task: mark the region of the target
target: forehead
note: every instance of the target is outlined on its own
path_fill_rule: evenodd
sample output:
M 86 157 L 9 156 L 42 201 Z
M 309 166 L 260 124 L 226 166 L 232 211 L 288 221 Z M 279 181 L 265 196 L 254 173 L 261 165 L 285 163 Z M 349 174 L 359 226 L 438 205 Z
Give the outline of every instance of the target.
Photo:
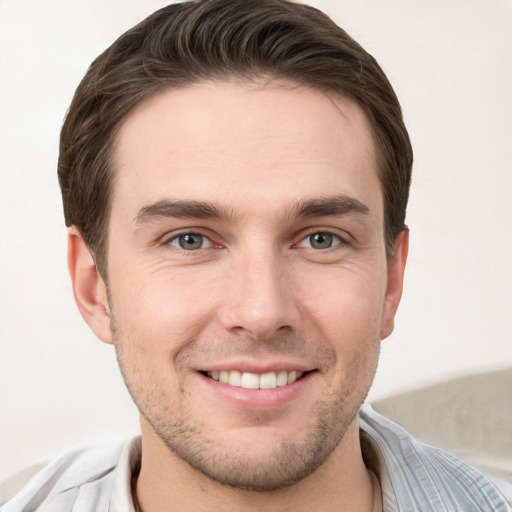
M 113 206 L 117 205 L 126 210 L 140 208 L 146 202 L 171 197 L 224 202 L 236 208 L 301 200 L 333 194 L 347 194 L 366 202 L 380 200 L 375 149 L 368 120 L 360 108 L 348 98 L 329 96 L 321 92 L 285 83 L 257 84 L 223 83 L 201 83 L 181 89 L 164 91 L 143 103 L 132 112 L 121 127 L 115 149 L 116 177 L 113 194 Z

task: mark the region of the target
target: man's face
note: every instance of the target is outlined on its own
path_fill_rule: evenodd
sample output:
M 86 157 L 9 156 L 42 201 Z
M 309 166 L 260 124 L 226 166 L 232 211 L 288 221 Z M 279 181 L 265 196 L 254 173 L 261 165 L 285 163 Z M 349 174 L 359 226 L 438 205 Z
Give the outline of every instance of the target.
M 259 85 L 219 83 L 197 85 L 160 94 L 137 108 L 122 126 L 116 148 L 116 168 L 108 246 L 108 272 L 113 338 L 126 384 L 142 414 L 143 441 L 150 445 L 166 444 L 168 456 L 187 463 L 221 483 L 260 490 L 281 488 L 307 476 L 343 445 L 347 431 L 357 432 L 357 412 L 370 386 L 376 368 L 381 338 L 389 334 L 398 299 L 390 299 L 383 233 L 383 201 L 376 169 L 376 158 L 369 125 L 360 108 L 345 98 L 330 99 L 320 92 L 283 84 Z

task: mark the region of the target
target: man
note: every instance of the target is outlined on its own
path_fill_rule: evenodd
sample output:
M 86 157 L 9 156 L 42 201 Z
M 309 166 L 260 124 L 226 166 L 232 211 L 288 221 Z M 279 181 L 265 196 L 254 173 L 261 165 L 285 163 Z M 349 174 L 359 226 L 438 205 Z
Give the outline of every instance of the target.
M 69 236 L 68 259 L 76 302 L 85 320 L 101 341 L 114 344 L 125 382 L 141 414 L 141 436 L 124 447 L 73 452 L 51 463 L 1 511 L 39 510 L 151 511 L 190 510 L 418 510 L 512 510 L 501 490 L 486 475 L 445 453 L 416 443 L 406 432 L 368 409 L 360 409 L 375 374 L 381 340 L 390 335 L 401 294 L 408 244 L 405 216 L 413 154 L 395 94 L 375 60 L 324 15 L 313 8 L 278 0 L 208 0 L 167 6 L 126 33 L 92 64 L 74 97 L 61 134 L 59 175 Z

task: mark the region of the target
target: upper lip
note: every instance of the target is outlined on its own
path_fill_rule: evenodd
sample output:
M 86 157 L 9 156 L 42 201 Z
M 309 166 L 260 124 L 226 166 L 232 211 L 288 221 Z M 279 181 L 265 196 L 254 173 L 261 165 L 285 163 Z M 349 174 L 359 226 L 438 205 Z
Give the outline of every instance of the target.
M 210 371 L 226 371 L 237 370 L 241 372 L 245 372 L 257 374 L 263 374 L 282 371 L 299 371 L 306 372 L 316 369 L 312 366 L 304 363 L 285 360 L 268 362 L 241 360 L 232 360 L 228 361 L 219 362 L 208 364 L 196 370 L 205 372 Z

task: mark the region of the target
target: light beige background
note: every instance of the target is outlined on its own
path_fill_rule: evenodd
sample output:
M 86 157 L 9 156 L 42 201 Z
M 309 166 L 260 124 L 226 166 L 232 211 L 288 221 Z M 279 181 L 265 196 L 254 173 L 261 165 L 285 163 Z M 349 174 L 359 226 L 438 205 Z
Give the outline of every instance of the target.
M 512 277 L 511 266 L 512 244 L 512 2 L 508 0 L 351 0 L 320 0 L 311 3 L 327 12 L 377 58 L 389 76 L 401 101 L 415 149 L 416 163 L 408 220 L 411 230 L 411 250 L 403 301 L 394 335 L 383 343 L 381 363 L 371 397 L 377 398 L 447 378 L 484 370 L 512 366 Z M 60 125 L 75 88 L 91 60 L 123 31 L 166 2 L 154 0 L 0 0 L 0 479 L 34 460 L 51 456 L 83 440 L 104 436 L 127 435 L 137 430 L 137 416 L 119 376 L 112 348 L 96 340 L 75 309 L 65 263 L 65 234 L 55 169 Z

